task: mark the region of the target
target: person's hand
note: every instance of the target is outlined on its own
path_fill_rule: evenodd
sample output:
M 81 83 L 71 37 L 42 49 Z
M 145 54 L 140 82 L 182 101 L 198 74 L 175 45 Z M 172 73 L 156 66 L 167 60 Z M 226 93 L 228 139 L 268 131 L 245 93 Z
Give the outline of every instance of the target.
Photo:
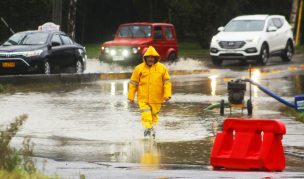
M 167 102 L 172 98 L 170 97 L 164 97 L 164 101 Z
M 135 103 L 134 102 L 134 100 L 130 99 L 128 99 L 131 104 Z

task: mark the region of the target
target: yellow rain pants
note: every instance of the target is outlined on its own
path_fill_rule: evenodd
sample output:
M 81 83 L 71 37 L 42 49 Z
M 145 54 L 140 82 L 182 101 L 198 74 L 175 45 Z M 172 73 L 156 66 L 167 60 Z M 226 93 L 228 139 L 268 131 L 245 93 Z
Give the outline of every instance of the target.
M 160 110 L 161 106 L 162 105 L 158 103 L 154 104 L 149 104 L 145 102 L 138 102 L 139 107 L 140 109 L 141 117 L 141 121 L 142 125 L 146 128 L 151 128 L 157 124 L 158 122 L 158 114 Z

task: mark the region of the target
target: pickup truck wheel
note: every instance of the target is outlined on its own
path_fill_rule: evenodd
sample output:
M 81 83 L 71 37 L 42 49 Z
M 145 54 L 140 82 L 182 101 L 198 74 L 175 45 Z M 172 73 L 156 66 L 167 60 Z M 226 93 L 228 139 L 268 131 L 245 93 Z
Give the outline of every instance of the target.
M 294 49 L 290 41 L 289 40 L 286 44 L 285 51 L 284 49 L 284 54 L 281 56 L 283 61 L 286 62 L 287 62 L 291 61 L 294 53 Z
M 223 60 L 221 59 L 216 58 L 218 57 L 212 57 L 211 60 L 212 58 L 212 63 L 216 66 L 221 66 L 223 62 Z
M 45 60 L 41 68 L 41 73 L 44 74 L 51 74 L 51 66 L 48 60 Z
M 74 72 L 78 74 L 82 73 L 83 71 L 83 65 L 81 61 L 79 60 L 77 60 L 74 67 Z
M 176 60 L 177 58 L 177 57 L 176 53 L 173 52 L 169 54 L 168 59 L 168 60 L 172 62 Z
M 259 56 L 259 60 L 258 58 L 257 62 L 262 65 L 266 65 L 268 61 L 269 57 L 269 52 L 267 46 L 268 45 L 263 44 L 261 48 L 260 54 Z

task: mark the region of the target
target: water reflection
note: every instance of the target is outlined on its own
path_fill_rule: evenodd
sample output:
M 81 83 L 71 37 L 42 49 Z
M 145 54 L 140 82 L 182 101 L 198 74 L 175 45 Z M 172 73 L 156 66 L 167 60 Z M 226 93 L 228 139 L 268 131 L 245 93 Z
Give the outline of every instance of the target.
M 141 169 L 148 170 L 156 170 L 160 168 L 160 166 L 159 164 L 161 163 L 160 158 L 160 152 L 159 152 L 157 147 L 157 143 L 152 140 L 147 139 L 149 140 L 143 140 L 143 151 L 140 158 Z
M 211 95 L 214 96 L 216 95 L 217 79 L 218 76 L 216 75 L 212 75 L 214 76 L 209 76 L 209 79 L 211 79 L 210 85 L 211 91 Z
M 260 69 L 254 68 L 252 69 L 251 70 L 251 78 L 254 82 L 259 83 L 261 77 L 261 73 Z M 257 86 L 252 85 L 251 87 L 253 91 L 253 95 L 254 97 L 258 97 L 258 90 L 259 90 Z
M 123 83 L 123 95 L 126 96 L 128 95 L 128 84 L 129 80 L 124 80 Z
M 116 91 L 116 87 L 115 82 L 111 82 L 111 95 L 114 96 Z

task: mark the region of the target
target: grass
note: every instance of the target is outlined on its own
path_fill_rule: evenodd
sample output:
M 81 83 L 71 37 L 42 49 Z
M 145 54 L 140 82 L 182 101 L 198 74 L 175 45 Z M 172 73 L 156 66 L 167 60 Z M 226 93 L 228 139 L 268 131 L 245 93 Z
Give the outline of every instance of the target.
M 304 123 L 304 112 L 297 112 L 296 110 L 289 107 L 283 106 L 285 107 L 282 107 L 279 109 L 284 115 L 289 116 L 295 117 L 295 120 L 299 121 L 303 123 Z
M 100 44 L 87 44 L 85 45 L 87 56 L 89 59 L 96 58 L 98 58 L 100 53 Z
M 179 57 L 190 57 L 194 58 L 194 57 L 198 58 L 205 57 L 209 54 L 209 49 L 205 49 L 201 48 L 199 44 L 194 42 L 181 42 L 177 45 L 179 45 Z M 85 45 L 86 49 L 88 58 L 90 59 L 99 57 L 100 49 L 100 44 L 87 44 Z
M 0 170 L 0 178 L 7 179 L 45 179 L 56 178 L 60 178 L 58 177 L 52 177 L 44 176 L 44 175 L 37 172 L 35 173 L 26 173 L 22 171 L 18 170 L 20 171 L 11 171 L 11 172 L 4 170 Z
M 179 45 L 179 57 L 185 57 L 200 58 L 208 56 L 209 52 L 209 49 L 205 49 L 201 48 L 199 44 L 195 42 L 180 42 Z
M 304 53 L 304 46 L 303 45 L 301 46 L 297 46 L 295 49 L 296 54 L 303 53 Z

